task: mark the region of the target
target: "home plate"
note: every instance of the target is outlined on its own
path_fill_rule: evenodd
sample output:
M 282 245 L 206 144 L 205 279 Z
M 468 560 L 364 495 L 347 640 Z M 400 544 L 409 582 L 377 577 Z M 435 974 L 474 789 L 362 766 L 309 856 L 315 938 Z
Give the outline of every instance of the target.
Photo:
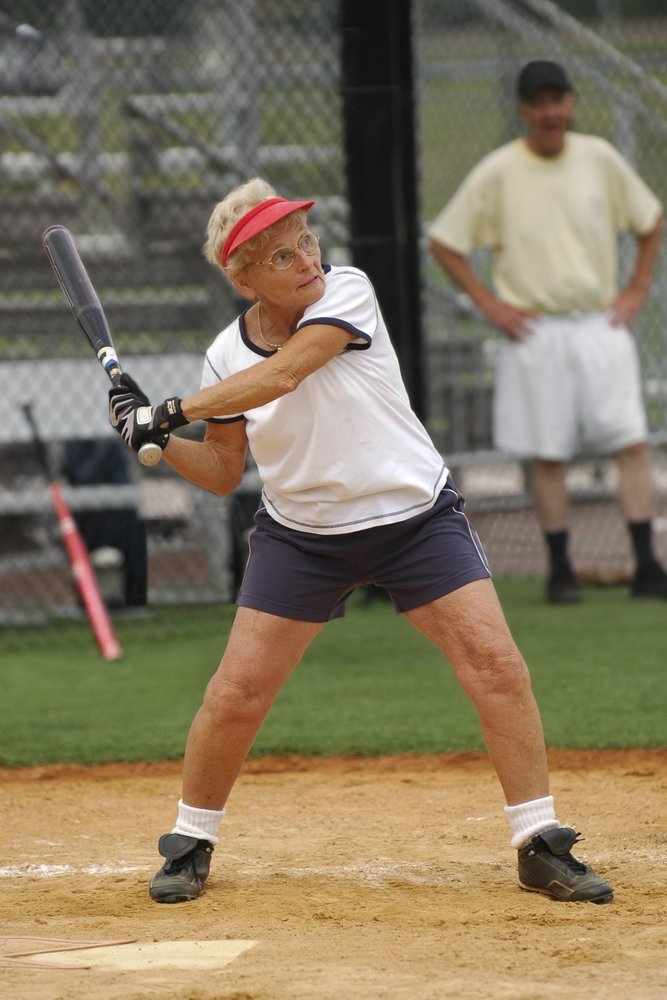
M 35 961 L 58 965 L 69 966 L 81 964 L 82 968 L 93 968 L 123 970 L 143 970 L 174 968 L 199 970 L 220 968 L 229 964 L 240 955 L 258 943 L 252 940 L 180 940 L 138 944 L 134 943 L 54 952 L 41 952 L 39 956 L 35 956 Z

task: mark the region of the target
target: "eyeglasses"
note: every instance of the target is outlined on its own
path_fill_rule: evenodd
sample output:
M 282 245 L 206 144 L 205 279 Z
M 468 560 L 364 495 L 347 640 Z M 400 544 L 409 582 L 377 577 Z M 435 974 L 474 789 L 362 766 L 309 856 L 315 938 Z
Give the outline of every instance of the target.
M 307 256 L 313 256 L 317 253 L 319 246 L 319 236 L 310 232 L 306 232 L 300 239 L 293 249 L 283 247 L 275 251 L 268 260 L 250 262 L 253 264 L 263 264 L 270 265 L 277 270 L 285 270 L 291 267 L 297 249 Z

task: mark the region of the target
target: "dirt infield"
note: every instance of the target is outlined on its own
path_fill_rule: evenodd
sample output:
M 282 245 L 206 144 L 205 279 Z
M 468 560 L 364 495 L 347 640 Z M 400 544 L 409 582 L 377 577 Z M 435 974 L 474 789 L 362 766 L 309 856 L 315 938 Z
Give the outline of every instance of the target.
M 0 955 L 47 948 L 48 944 L 15 938 L 59 938 L 69 943 L 135 941 L 144 947 L 139 964 L 119 961 L 126 944 L 110 950 L 117 960 L 87 968 L 33 968 L 4 959 L 0 964 L 1 995 L 18 1000 L 298 1000 L 389 1000 L 603 998 L 626 996 L 639 1000 L 667 997 L 667 750 L 654 751 L 551 752 L 552 786 L 561 820 L 582 828 L 586 838 L 577 853 L 600 869 L 616 886 L 612 904 L 560 904 L 518 889 L 499 787 L 483 754 L 365 759 L 262 759 L 249 762 L 233 794 L 206 893 L 195 903 L 168 906 L 151 903 L 145 883 L 157 866 L 156 839 L 172 822 L 179 791 L 179 765 L 115 765 L 91 769 L 67 767 L 1 771 L 2 851 L 0 858 Z M 243 951 L 232 962 L 204 963 L 206 948 L 216 944 Z M 173 942 L 174 967 L 164 966 L 165 942 Z

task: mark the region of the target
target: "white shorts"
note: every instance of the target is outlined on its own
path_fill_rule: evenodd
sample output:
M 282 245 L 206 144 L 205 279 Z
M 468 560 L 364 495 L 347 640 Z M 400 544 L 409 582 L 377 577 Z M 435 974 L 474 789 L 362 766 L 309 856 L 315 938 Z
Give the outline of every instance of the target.
M 533 321 L 533 331 L 522 343 L 504 338 L 499 345 L 494 400 L 494 443 L 497 448 L 522 456 L 565 462 L 580 453 L 609 454 L 646 439 L 647 431 L 637 350 L 631 334 L 624 326 L 613 327 L 605 313 L 586 313 L 563 316 L 545 316 Z

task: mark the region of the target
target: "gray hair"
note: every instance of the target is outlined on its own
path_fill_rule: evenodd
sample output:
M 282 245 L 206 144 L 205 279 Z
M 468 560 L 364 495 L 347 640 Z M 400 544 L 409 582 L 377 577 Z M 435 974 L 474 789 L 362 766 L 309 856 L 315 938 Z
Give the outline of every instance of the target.
M 261 178 L 255 177 L 233 189 L 214 207 L 207 226 L 207 239 L 203 249 L 206 260 L 214 266 L 221 267 L 220 253 L 229 234 L 240 218 L 257 205 L 264 201 L 278 196 L 273 187 Z M 295 212 L 244 243 L 231 253 L 224 270 L 230 278 L 245 267 L 254 253 L 272 239 L 284 228 L 287 232 L 294 226 L 295 220 L 302 221 L 306 218 L 305 212 Z

